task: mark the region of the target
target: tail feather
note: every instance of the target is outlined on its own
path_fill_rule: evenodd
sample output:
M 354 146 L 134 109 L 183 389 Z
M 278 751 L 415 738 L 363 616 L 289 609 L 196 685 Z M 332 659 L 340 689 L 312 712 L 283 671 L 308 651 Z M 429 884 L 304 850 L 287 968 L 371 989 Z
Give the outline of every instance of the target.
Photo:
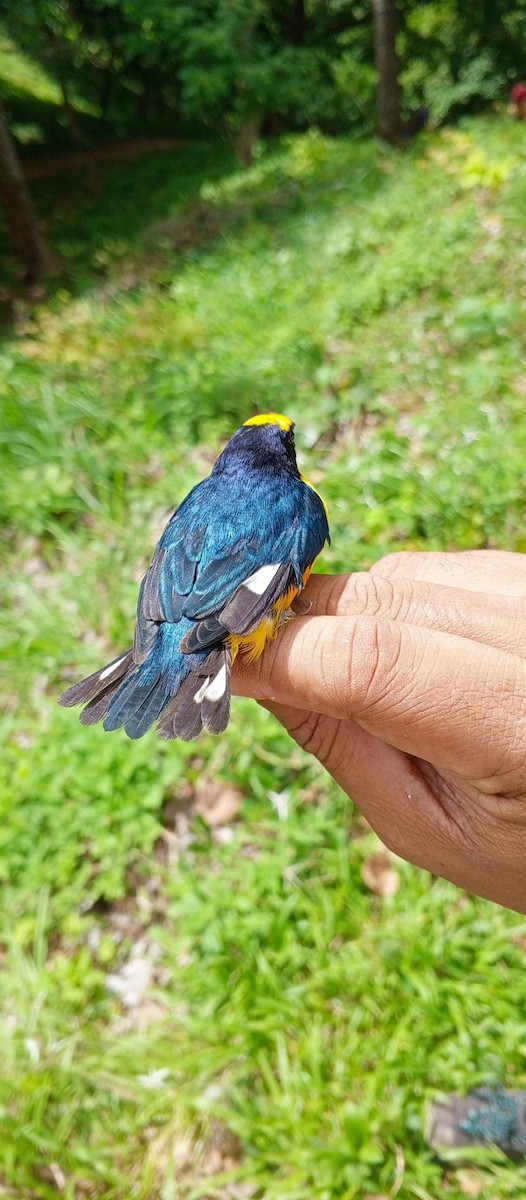
M 160 715 L 171 698 L 170 683 L 164 674 L 157 682 L 141 703 L 139 703 L 123 723 L 126 734 L 132 739 L 137 739 L 143 736 Z
M 200 707 L 192 703 L 196 687 L 201 685 L 201 679 L 195 672 L 185 680 L 176 696 L 163 712 L 157 726 L 159 736 L 164 740 L 170 740 L 178 738 L 185 741 L 190 741 L 198 737 L 202 730 L 202 721 Z
M 125 654 L 119 656 L 102 669 L 94 673 L 70 687 L 59 697 L 58 702 L 61 706 L 71 707 L 81 703 L 96 701 L 111 690 L 115 690 L 115 685 L 120 684 L 133 664 L 132 651 L 128 650 Z
M 159 717 L 179 691 L 186 678 L 195 666 L 199 667 L 204 656 L 184 656 L 180 644 L 191 623 L 185 619 L 177 624 L 165 622 L 160 624 L 155 642 L 145 661 L 137 664 L 124 680 L 111 700 L 104 722 L 105 731 L 111 731 L 123 727 L 128 735 L 133 739 L 141 737 Z
M 177 694 L 162 714 L 158 727 L 159 735 L 165 740 L 176 738 L 186 741 L 192 740 L 199 735 L 202 729 L 214 734 L 219 734 L 227 727 L 230 715 L 231 693 L 231 674 L 232 660 L 230 648 L 223 646 L 211 652 L 202 664 L 189 675 L 180 688 Z
M 111 701 L 107 715 L 104 721 L 104 727 L 106 731 L 113 731 L 125 725 L 138 709 L 147 701 L 150 694 L 157 686 L 159 679 L 159 672 L 153 679 L 145 680 L 142 668 L 139 666 L 125 679 Z
M 180 623 L 160 623 L 155 643 L 144 661 L 136 663 L 131 650 L 69 689 L 61 696 L 59 702 L 65 706 L 85 704 L 79 720 L 85 725 L 92 725 L 103 719 L 104 729 L 109 732 L 123 727 L 130 739 L 140 738 L 157 720 L 159 735 L 166 740 L 177 738 L 188 741 L 198 736 L 202 729 L 214 734 L 222 733 L 228 724 L 230 714 L 232 654 L 228 646 L 218 646 L 207 652 L 183 653 L 181 644 L 192 623 L 184 617 Z
M 216 662 L 201 701 L 201 714 L 203 729 L 215 735 L 219 734 L 225 730 L 229 722 L 231 703 L 231 689 L 232 655 L 229 647 L 224 646 L 218 653 Z
M 110 686 L 100 695 L 89 703 L 83 710 L 79 718 L 81 724 L 88 726 L 94 725 L 104 718 L 107 712 L 113 697 L 120 686 L 122 681 L 118 681 Z

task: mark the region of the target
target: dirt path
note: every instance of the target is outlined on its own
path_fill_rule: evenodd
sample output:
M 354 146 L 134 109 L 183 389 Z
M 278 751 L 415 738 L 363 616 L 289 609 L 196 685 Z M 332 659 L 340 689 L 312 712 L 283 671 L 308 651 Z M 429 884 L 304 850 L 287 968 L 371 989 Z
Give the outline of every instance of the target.
M 48 178 L 71 171 L 84 170 L 90 172 L 99 165 L 134 158 L 147 153 L 172 150 L 186 144 L 183 139 L 169 138 L 130 138 L 110 141 L 86 151 L 73 151 L 45 154 L 34 161 L 24 161 L 23 165 L 25 177 L 30 181 Z

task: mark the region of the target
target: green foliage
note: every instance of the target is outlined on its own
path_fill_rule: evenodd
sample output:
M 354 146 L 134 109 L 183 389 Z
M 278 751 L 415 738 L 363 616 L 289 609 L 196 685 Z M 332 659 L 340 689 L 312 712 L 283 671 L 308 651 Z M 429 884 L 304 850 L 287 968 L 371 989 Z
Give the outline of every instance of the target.
M 15 9 L 0 2 L 0 13 L 12 39 L 74 97 L 74 109 L 87 109 L 101 120 L 101 127 L 117 134 L 161 126 L 167 131 L 174 119 L 188 131 L 195 123 L 223 130 L 235 139 L 246 121 L 269 124 L 274 129 L 305 127 L 315 121 L 335 130 L 372 116 L 372 14 L 351 0 L 318 0 L 310 6 L 239 0 L 200 1 L 167 6 L 162 0 L 150 0 L 147 13 L 137 0 L 84 0 L 74 8 L 44 0 L 25 0 Z M 348 56 L 351 49 L 367 61 L 352 67 Z M 88 141 L 93 135 L 93 126 L 76 121 Z
M 163 0 L 150 0 L 146 12 L 139 0 L 83 0 L 74 7 L 51 0 L 23 0 L 15 6 L 3 2 L 0 13 L 12 42 L 2 41 L 0 74 L 7 86 L 12 121 L 26 141 L 39 122 L 26 90 L 53 103 L 56 128 L 53 136 L 49 113 L 44 114 L 39 136 L 62 139 L 58 121 L 69 125 L 71 135 L 89 142 L 106 134 L 121 135 L 138 131 L 184 131 L 211 126 L 236 139 L 248 121 L 259 130 L 275 132 L 317 125 L 329 132 L 345 132 L 354 127 L 366 133 L 375 122 L 376 71 L 374 62 L 372 5 L 353 0 L 290 0 L 285 6 L 274 0 L 205 0 L 168 6 Z M 522 74 L 525 49 L 525 0 L 423 2 L 415 4 L 399 0 L 399 50 L 405 114 L 425 103 L 434 123 L 506 99 L 510 83 Z M 35 63 L 33 87 L 28 82 L 28 59 L 20 56 L 20 50 Z M 70 109 L 63 114 L 56 106 L 61 98 Z M 21 94 L 29 101 L 25 123 Z
M 36 99 L 55 104 L 60 103 L 60 91 L 45 72 L 35 62 L 28 59 L 18 51 L 15 45 L 3 32 L 0 38 L 0 78 L 2 82 L 2 90 L 21 95 L 28 93 Z
M 301 17 L 273 3 L 239 0 L 218 3 L 202 0 L 198 3 L 181 7 L 184 45 L 181 78 L 183 111 L 227 125 L 234 134 L 249 119 L 261 126 L 267 117 L 282 125 L 301 127 L 316 123 L 331 127 L 342 127 L 342 116 L 352 123 L 362 107 L 372 101 L 371 70 L 359 63 L 352 70 L 348 58 L 342 59 L 340 38 L 346 47 L 352 38 L 350 32 L 361 19 L 361 14 L 356 15 L 352 3 L 343 6 L 316 4 Z
M 213 461 L 223 437 L 256 408 L 284 410 L 296 419 L 302 467 L 329 503 L 333 541 L 321 569 L 361 569 L 389 550 L 494 546 L 525 550 L 524 332 L 521 261 L 526 174 L 522 130 L 509 121 L 478 121 L 429 138 L 402 158 L 369 142 L 335 141 L 319 132 L 288 137 L 243 173 L 215 148 L 146 159 L 107 172 L 95 197 L 55 212 L 49 230 L 56 246 L 74 245 L 78 273 L 71 287 L 24 315 L 3 350 L 0 389 L 3 576 L 0 639 L 5 707 L 0 775 L 0 1051 L 0 1175 L 5 1186 L 32 1197 L 93 1195 L 105 1200 L 256 1196 L 321 1200 L 393 1194 L 463 1200 L 467 1180 L 455 1166 L 445 1170 L 425 1148 L 425 1100 L 437 1092 L 495 1083 L 524 1087 L 523 921 L 399 862 L 400 890 L 385 901 L 366 890 L 360 868 L 376 843 L 356 822 L 350 804 L 255 705 L 237 700 L 228 734 L 185 747 L 84 728 L 55 702 L 61 688 L 129 644 L 139 578 L 170 511 Z M 241 820 L 213 835 L 197 817 L 187 826 L 181 816 L 202 778 L 234 784 L 245 797 Z M 522 1200 L 525 1169 L 487 1153 L 471 1173 L 484 1198 Z M 144 1004 L 126 1011 L 104 984 L 136 952 L 151 960 L 154 980 Z
M 463 3 L 452 0 L 436 3 L 407 4 L 402 1 L 401 7 L 404 14 L 400 36 L 400 47 L 402 63 L 402 80 L 407 102 L 425 100 L 434 122 L 441 123 L 446 117 L 479 109 L 492 101 L 506 101 L 510 83 L 522 74 L 525 49 L 526 9 L 523 0 L 501 0 L 497 3 L 473 0 Z

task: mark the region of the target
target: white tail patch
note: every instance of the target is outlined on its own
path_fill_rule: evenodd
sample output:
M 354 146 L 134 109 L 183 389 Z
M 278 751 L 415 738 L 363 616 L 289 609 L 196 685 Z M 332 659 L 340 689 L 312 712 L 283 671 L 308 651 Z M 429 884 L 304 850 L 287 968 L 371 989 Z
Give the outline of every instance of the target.
M 227 672 L 224 662 L 216 675 L 208 685 L 204 694 L 204 698 L 213 703 L 219 701 L 225 693 L 227 682 Z
M 102 670 L 99 676 L 99 681 L 102 681 L 112 675 L 117 669 L 127 656 L 123 654 L 119 659 Z
M 262 595 L 267 589 L 278 571 L 280 571 L 281 563 L 269 564 L 260 568 L 250 576 L 244 580 L 242 586 L 246 588 L 257 596 Z
M 210 683 L 210 678 L 208 675 L 205 679 L 202 685 L 194 695 L 193 699 L 195 704 L 200 704 L 204 698 L 208 687 Z
M 199 704 L 205 699 L 213 703 L 218 702 L 225 694 L 227 682 L 227 675 L 226 666 L 223 664 L 217 673 L 213 678 L 208 676 L 193 697 L 195 703 Z

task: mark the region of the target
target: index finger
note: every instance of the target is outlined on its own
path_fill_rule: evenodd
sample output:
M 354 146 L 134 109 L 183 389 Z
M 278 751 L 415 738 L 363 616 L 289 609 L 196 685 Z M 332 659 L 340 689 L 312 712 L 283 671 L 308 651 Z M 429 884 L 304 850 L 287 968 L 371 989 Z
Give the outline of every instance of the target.
M 517 656 L 435 630 L 373 617 L 307 617 L 288 622 L 255 665 L 236 662 L 233 685 L 236 693 L 337 717 L 354 719 L 360 726 L 392 746 L 472 782 L 489 793 L 515 789 L 523 779 L 526 738 L 526 662 Z
M 472 550 L 460 552 L 401 551 L 386 555 L 371 567 L 371 574 L 388 579 L 411 579 L 473 591 L 510 596 L 526 596 L 526 555 L 508 551 L 486 550 Z
M 309 615 L 349 615 L 379 616 L 398 621 L 437 629 L 526 657 L 526 599 L 439 585 L 417 579 L 403 577 L 385 578 L 366 571 L 341 576 L 321 575 L 311 576 L 305 590 L 295 602 L 294 608 L 301 613 L 307 605 Z

